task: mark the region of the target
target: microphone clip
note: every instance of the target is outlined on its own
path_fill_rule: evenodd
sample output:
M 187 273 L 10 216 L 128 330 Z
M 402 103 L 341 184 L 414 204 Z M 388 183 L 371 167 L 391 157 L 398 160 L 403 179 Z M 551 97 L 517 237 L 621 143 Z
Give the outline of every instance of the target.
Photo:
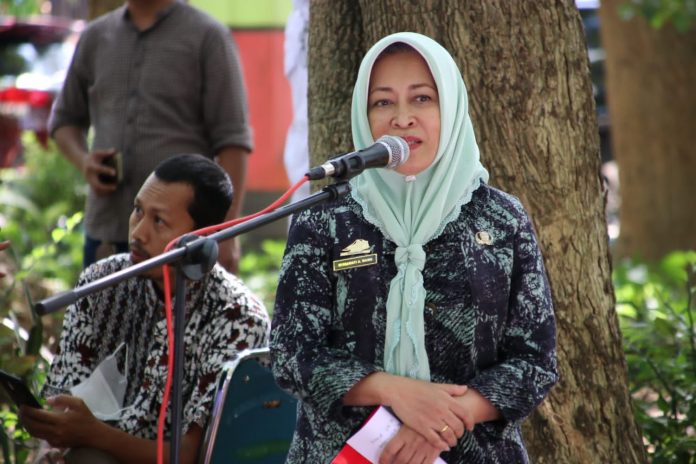
M 319 180 L 330 176 L 337 180 L 349 180 L 361 173 L 366 169 L 366 164 L 364 159 L 359 152 L 346 152 L 348 153 L 338 155 L 333 159 L 319 166 L 310 169 L 307 174 L 309 180 Z

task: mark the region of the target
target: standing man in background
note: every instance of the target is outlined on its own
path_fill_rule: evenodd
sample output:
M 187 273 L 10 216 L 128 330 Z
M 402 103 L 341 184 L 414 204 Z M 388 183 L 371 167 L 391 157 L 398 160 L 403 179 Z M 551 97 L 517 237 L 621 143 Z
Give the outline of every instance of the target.
M 89 186 L 86 208 L 84 260 L 86 266 L 109 254 L 127 251 L 128 219 L 136 193 L 150 172 L 163 160 L 176 153 L 201 153 L 215 160 L 230 176 L 234 189 L 234 199 L 226 219 L 238 217 L 243 202 L 247 157 L 252 148 L 245 89 L 237 48 L 227 28 L 206 14 L 177 0 L 127 0 L 123 6 L 94 20 L 82 34 L 61 92 L 54 105 L 48 127 L 65 157 L 82 171 Z M 220 261 L 226 269 L 236 272 L 240 253 L 238 242 L 234 239 L 220 244 Z M 94 132 L 92 147 L 88 149 L 87 132 L 91 125 Z

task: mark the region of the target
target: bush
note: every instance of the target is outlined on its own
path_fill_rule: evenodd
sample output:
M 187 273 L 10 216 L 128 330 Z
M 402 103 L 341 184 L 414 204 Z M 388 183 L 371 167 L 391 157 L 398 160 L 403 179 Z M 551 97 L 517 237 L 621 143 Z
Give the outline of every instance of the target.
M 12 329 L 0 324 L 0 364 L 2 368 L 22 378 L 36 393 L 43 382 L 50 355 L 45 346 L 51 346 L 57 341 L 62 323 L 62 312 L 40 318 L 33 311 L 33 302 L 73 286 L 81 269 L 82 239 L 81 226 L 85 192 L 84 183 L 79 172 L 60 155 L 52 143 L 47 151 L 42 149 L 31 134 L 24 133 L 24 167 L 0 171 L 0 227 L 0 240 L 11 239 L 12 247 L 1 255 L 0 259 L 11 272 L 0 284 L 0 322 L 9 321 Z M 17 426 L 17 416 L 3 400 L 5 395 L 0 394 L 0 446 L 3 462 L 22 463 L 29 458 L 31 449 L 35 443 L 26 432 Z
M 62 291 L 74 285 L 81 269 L 81 246 L 82 242 L 81 223 L 86 191 L 86 187 L 81 175 L 58 151 L 54 144 L 50 144 L 48 150 L 43 150 L 29 132 L 23 137 L 25 166 L 17 169 L 6 169 L 0 173 L 0 221 L 2 239 L 11 239 L 13 254 L 17 258 L 19 270 L 18 281 L 30 277 L 35 280 L 52 279 Z
M 696 252 L 672 253 L 655 266 L 635 261 L 625 261 L 614 270 L 614 278 L 618 311 L 624 342 L 624 349 L 628 366 L 629 384 L 633 399 L 636 418 L 642 429 L 648 451 L 654 464 L 673 463 L 696 464 L 696 336 L 694 298 L 696 294 Z
M 261 243 L 260 250 L 255 250 L 242 247 L 242 255 L 239 268 L 240 277 L 244 282 L 264 303 L 270 315 L 272 314 L 280 267 L 286 243 L 284 240 L 265 240 Z

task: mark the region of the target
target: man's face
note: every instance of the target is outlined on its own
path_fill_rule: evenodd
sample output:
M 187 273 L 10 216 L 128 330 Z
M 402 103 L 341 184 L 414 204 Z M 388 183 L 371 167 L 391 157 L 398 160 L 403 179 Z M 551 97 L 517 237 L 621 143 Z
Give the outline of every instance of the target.
M 131 260 L 135 264 L 162 253 L 169 242 L 175 238 L 194 229 L 194 222 L 188 212 L 188 207 L 193 199 L 193 189 L 189 184 L 180 182 L 168 183 L 159 180 L 153 173 L 147 179 L 136 196 L 134 203 L 134 208 L 129 221 L 129 243 Z M 151 278 L 161 285 L 163 279 L 162 268 L 158 267 L 141 274 L 145 277 Z

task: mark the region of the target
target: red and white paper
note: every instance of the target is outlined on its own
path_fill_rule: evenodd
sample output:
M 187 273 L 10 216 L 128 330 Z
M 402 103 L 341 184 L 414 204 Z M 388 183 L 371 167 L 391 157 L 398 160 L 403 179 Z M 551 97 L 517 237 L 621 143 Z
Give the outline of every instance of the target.
M 401 422 L 385 408 L 380 406 L 372 414 L 360 430 L 347 440 L 346 444 L 338 455 L 334 459 L 331 464 L 377 464 L 381 453 L 387 444 L 396 434 L 401 426 Z M 444 460 L 438 457 L 433 464 L 447 464 Z

